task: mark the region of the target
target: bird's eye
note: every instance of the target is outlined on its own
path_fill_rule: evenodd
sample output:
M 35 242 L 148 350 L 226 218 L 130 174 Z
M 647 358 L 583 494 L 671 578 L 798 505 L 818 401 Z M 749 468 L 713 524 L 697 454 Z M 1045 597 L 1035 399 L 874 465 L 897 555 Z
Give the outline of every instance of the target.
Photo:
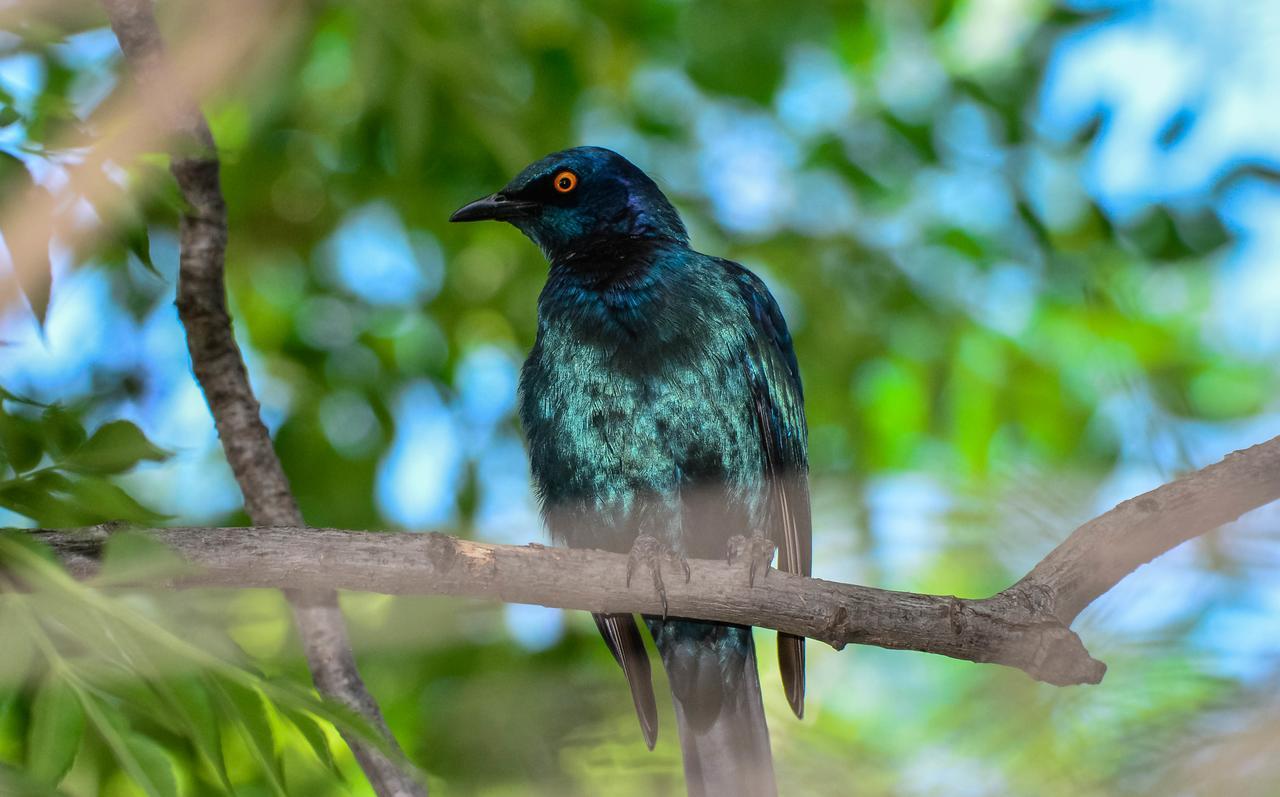
M 568 193 L 574 190 L 578 183 L 578 177 L 573 172 L 565 170 L 558 173 L 554 178 L 553 183 L 555 190 L 561 193 Z

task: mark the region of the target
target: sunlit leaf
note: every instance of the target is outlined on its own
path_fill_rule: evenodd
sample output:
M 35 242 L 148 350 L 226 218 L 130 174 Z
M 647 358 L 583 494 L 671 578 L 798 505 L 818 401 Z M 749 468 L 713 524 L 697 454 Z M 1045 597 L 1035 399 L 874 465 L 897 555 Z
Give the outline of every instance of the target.
M 316 721 L 305 713 L 291 708 L 281 708 L 281 713 L 296 727 L 306 740 L 318 759 L 332 772 L 340 776 L 340 772 L 334 759 L 329 745 L 329 741 L 324 731 Z
M 221 735 L 216 708 L 205 679 L 194 676 L 173 675 L 167 678 L 153 679 L 153 685 L 171 706 L 187 728 L 188 737 L 227 792 L 233 791 L 223 755 Z
M 220 681 L 214 684 L 214 693 L 222 707 L 222 713 L 237 729 L 252 755 L 264 772 L 274 792 L 281 796 L 285 794 L 283 768 L 276 749 L 274 734 L 267 713 L 268 709 L 260 693 L 255 689 L 245 687 L 230 681 Z
M 264 693 L 278 707 L 311 714 L 345 731 L 354 733 L 386 755 L 396 758 L 396 753 L 368 719 L 347 707 L 331 699 L 319 698 L 310 690 L 290 681 L 279 679 L 263 679 L 260 683 Z

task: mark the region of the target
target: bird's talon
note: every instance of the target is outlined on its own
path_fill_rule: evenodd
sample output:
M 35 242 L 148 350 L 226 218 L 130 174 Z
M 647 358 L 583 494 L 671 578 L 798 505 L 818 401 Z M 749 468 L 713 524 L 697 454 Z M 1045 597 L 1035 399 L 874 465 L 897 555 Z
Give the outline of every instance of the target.
M 640 535 L 636 539 L 628 556 L 627 576 L 626 585 L 630 589 L 632 577 L 637 567 L 643 562 L 649 568 L 652 575 L 654 588 L 661 602 L 663 619 L 668 616 L 668 598 L 661 572 L 662 559 L 669 557 L 679 562 L 684 571 L 687 583 L 690 577 L 690 569 L 686 558 L 676 553 L 665 543 L 650 535 Z
M 762 570 L 762 579 L 767 577 L 776 549 L 776 544 L 761 535 L 737 535 L 729 539 L 727 559 L 731 565 L 743 558 L 748 559 L 748 583 L 750 587 L 754 587 L 757 571 Z

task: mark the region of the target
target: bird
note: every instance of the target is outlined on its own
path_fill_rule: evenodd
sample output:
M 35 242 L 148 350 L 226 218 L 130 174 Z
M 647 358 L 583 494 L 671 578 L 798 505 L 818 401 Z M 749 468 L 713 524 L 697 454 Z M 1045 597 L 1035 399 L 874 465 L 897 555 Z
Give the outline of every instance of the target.
M 777 549 L 779 570 L 810 576 L 812 552 L 804 399 L 796 353 L 780 307 L 760 277 L 736 262 L 696 252 L 678 210 L 645 172 L 612 149 L 584 146 L 555 152 L 527 166 L 499 191 L 460 207 L 449 221 L 499 220 L 511 224 L 539 246 L 550 267 L 538 299 L 537 336 L 519 377 L 519 415 L 527 439 L 531 476 L 545 523 L 556 544 L 628 554 L 628 576 L 647 566 L 665 607 L 663 614 L 644 616 L 670 684 L 689 795 L 775 795 L 776 786 L 751 627 L 666 616 L 663 565 L 688 573 L 688 558 L 749 557 L 751 582 Z M 627 680 L 645 742 L 652 749 L 657 738 L 658 716 L 648 655 L 634 614 L 594 614 L 595 623 Z M 805 638 L 779 634 L 778 655 L 785 696 L 797 717 L 804 717 Z

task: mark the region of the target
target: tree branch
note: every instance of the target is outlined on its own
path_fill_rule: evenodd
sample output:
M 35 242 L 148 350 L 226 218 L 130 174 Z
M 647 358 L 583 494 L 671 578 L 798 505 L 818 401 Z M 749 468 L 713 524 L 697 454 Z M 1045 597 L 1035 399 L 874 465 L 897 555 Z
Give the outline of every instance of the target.
M 208 402 L 229 463 L 242 492 L 250 520 L 258 526 L 302 526 L 304 522 L 261 417 L 227 313 L 223 272 L 227 239 L 227 215 L 219 178 L 220 166 L 209 127 L 200 111 L 177 87 L 166 82 L 162 40 L 149 0 L 102 0 L 112 28 L 139 83 L 162 94 L 169 117 L 160 122 L 175 133 L 170 169 L 188 206 L 180 222 L 180 264 L 177 305 L 185 330 L 195 376 Z M 362 714 L 385 735 L 393 751 L 401 753 L 374 699 L 360 679 L 335 591 L 317 583 L 310 589 L 288 594 L 316 688 Z M 426 788 L 403 767 L 354 734 L 342 734 L 377 794 L 383 797 L 426 796 Z
M 649 579 L 637 579 L 626 589 L 627 556 L 594 550 L 486 544 L 438 534 L 390 533 L 280 527 L 274 528 L 177 528 L 146 531 L 198 569 L 173 586 L 311 589 L 321 586 L 389 594 L 431 594 L 476 597 L 610 613 L 629 612 L 660 614 L 663 607 Z M 849 642 L 923 651 L 974 661 L 999 663 L 1023 669 L 1035 678 L 1058 684 L 1097 683 L 1106 667 L 1091 658 L 1076 635 L 1055 620 L 1039 615 L 1020 602 L 998 596 L 983 601 L 905 593 L 806 578 L 773 570 L 749 587 L 745 569 L 720 561 L 690 560 L 690 582 L 668 571 L 665 581 L 670 615 L 767 627 L 824 641 L 838 648 Z M 42 532 L 38 535 L 57 552 L 78 578 L 94 575 L 108 531 Z
M 1019 668 L 1040 680 L 1059 685 L 1100 682 L 1106 666 L 1092 658 L 1069 625 L 1082 608 L 1138 566 L 1182 542 L 1280 497 L 1280 436 L 1123 503 L 1082 526 L 1013 587 L 983 600 L 907 593 L 805 578 L 773 570 L 749 587 L 744 568 L 711 561 L 690 561 L 691 579 L 666 578 L 669 612 L 675 616 L 762 626 L 827 642 L 838 648 L 848 643 L 915 650 Z M 477 597 L 601 612 L 661 613 L 661 602 L 645 579 L 625 589 L 627 557 L 600 551 L 477 543 L 438 534 L 382 533 L 284 527 L 267 529 L 172 528 L 148 531 L 198 569 L 172 586 L 271 587 L 305 590 L 323 587 L 393 594 L 435 594 Z M 95 574 L 107 532 L 37 531 L 79 578 Z
M 1040 608 L 1068 624 L 1086 607 L 1134 569 L 1187 540 L 1232 521 L 1246 512 L 1280 498 L 1280 436 L 1227 456 L 1223 460 L 1125 502 L 1081 526 L 1010 590 L 1033 599 Z

